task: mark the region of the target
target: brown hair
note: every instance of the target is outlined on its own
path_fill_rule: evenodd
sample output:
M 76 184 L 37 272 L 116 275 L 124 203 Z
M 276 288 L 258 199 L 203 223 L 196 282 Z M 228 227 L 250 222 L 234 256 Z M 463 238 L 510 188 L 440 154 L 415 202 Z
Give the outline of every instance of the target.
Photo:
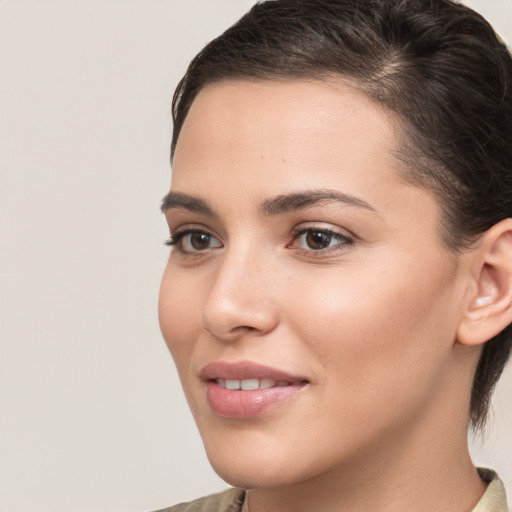
M 175 92 L 173 103 L 174 128 L 171 152 L 171 159 L 184 121 L 197 93 L 208 84 L 227 79 L 270 80 L 341 77 L 396 114 L 401 121 L 402 147 L 396 155 L 407 164 L 409 181 L 437 193 L 443 211 L 441 231 L 443 241 L 450 251 L 460 251 L 472 245 L 479 235 L 501 220 L 512 217 L 512 57 L 486 21 L 471 9 L 449 0 L 273 0 L 259 3 L 223 34 L 207 45 L 193 60 Z M 474 427 L 481 427 L 485 422 L 492 393 L 510 355 L 512 344 L 512 324 L 485 344 L 474 379 L 471 400 L 471 420 Z

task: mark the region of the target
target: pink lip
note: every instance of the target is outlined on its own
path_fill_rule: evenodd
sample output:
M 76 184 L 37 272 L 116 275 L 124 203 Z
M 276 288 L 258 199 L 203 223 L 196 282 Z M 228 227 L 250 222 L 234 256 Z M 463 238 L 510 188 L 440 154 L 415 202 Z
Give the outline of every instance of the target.
M 286 372 L 266 366 L 255 363 L 244 361 L 233 363 L 219 361 L 207 365 L 200 371 L 200 376 L 203 380 L 222 379 L 236 379 L 241 380 L 255 378 L 265 378 L 272 379 L 276 381 L 299 382 L 308 381 L 305 377 L 299 376 L 295 376 Z
M 200 377 L 206 382 L 207 396 L 210 405 L 213 411 L 220 416 L 232 418 L 245 419 L 256 416 L 270 408 L 291 398 L 303 389 L 308 382 L 304 377 L 296 376 L 280 370 L 250 362 L 229 363 L 225 362 L 216 362 L 207 365 L 200 371 Z M 265 389 L 243 390 L 229 390 L 219 385 L 215 379 L 234 380 L 257 379 L 267 378 L 277 382 L 284 381 L 289 384 L 285 386 L 277 386 Z

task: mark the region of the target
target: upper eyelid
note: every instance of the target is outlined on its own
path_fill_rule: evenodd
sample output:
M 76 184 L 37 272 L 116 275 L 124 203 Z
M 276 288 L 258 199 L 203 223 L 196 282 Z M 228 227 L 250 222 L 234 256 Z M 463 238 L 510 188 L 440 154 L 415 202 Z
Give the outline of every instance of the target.
M 334 234 L 344 235 L 346 231 L 347 230 L 339 230 L 335 228 L 320 226 L 314 225 L 310 225 L 304 226 L 300 225 L 295 228 L 291 231 L 292 235 L 294 233 L 298 233 L 310 231 L 319 231 L 326 232 Z
M 212 231 L 211 230 L 205 227 L 198 226 L 194 225 L 184 225 L 172 230 L 175 234 L 178 233 L 191 232 L 189 231 L 205 232 L 209 233 Z
M 343 236 L 349 239 L 353 239 L 354 240 L 358 238 L 354 233 L 347 229 L 332 225 L 327 223 L 321 222 L 305 222 L 296 226 L 291 230 L 290 234 L 293 236 L 309 231 L 315 230 L 330 233 L 336 235 Z
M 199 223 L 184 223 L 173 229 L 170 225 L 171 236 L 176 236 L 181 234 L 185 234 L 191 232 L 202 232 L 207 233 L 218 238 L 219 237 L 214 230 L 206 226 Z

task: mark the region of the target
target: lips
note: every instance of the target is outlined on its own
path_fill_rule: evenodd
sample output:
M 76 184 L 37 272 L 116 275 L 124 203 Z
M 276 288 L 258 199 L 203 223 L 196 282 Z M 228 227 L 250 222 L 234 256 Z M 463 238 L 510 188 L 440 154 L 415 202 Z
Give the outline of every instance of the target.
M 208 365 L 203 368 L 200 374 L 201 379 L 206 382 L 207 396 L 210 405 L 214 413 L 224 417 L 244 419 L 256 416 L 271 408 L 292 398 L 308 384 L 308 380 L 301 376 L 295 376 L 277 369 L 249 362 L 232 363 L 222 362 L 216 362 Z

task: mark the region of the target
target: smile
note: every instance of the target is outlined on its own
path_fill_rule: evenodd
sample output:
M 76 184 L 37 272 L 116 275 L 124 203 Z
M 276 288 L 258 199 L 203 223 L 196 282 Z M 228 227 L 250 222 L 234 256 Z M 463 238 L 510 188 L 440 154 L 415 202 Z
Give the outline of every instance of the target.
M 249 362 L 230 363 L 224 362 L 215 362 L 204 367 L 200 374 L 200 378 L 205 382 L 207 400 L 212 411 L 215 415 L 235 419 L 247 419 L 255 417 L 288 401 L 300 393 L 310 382 L 305 378 L 291 375 L 281 370 Z

